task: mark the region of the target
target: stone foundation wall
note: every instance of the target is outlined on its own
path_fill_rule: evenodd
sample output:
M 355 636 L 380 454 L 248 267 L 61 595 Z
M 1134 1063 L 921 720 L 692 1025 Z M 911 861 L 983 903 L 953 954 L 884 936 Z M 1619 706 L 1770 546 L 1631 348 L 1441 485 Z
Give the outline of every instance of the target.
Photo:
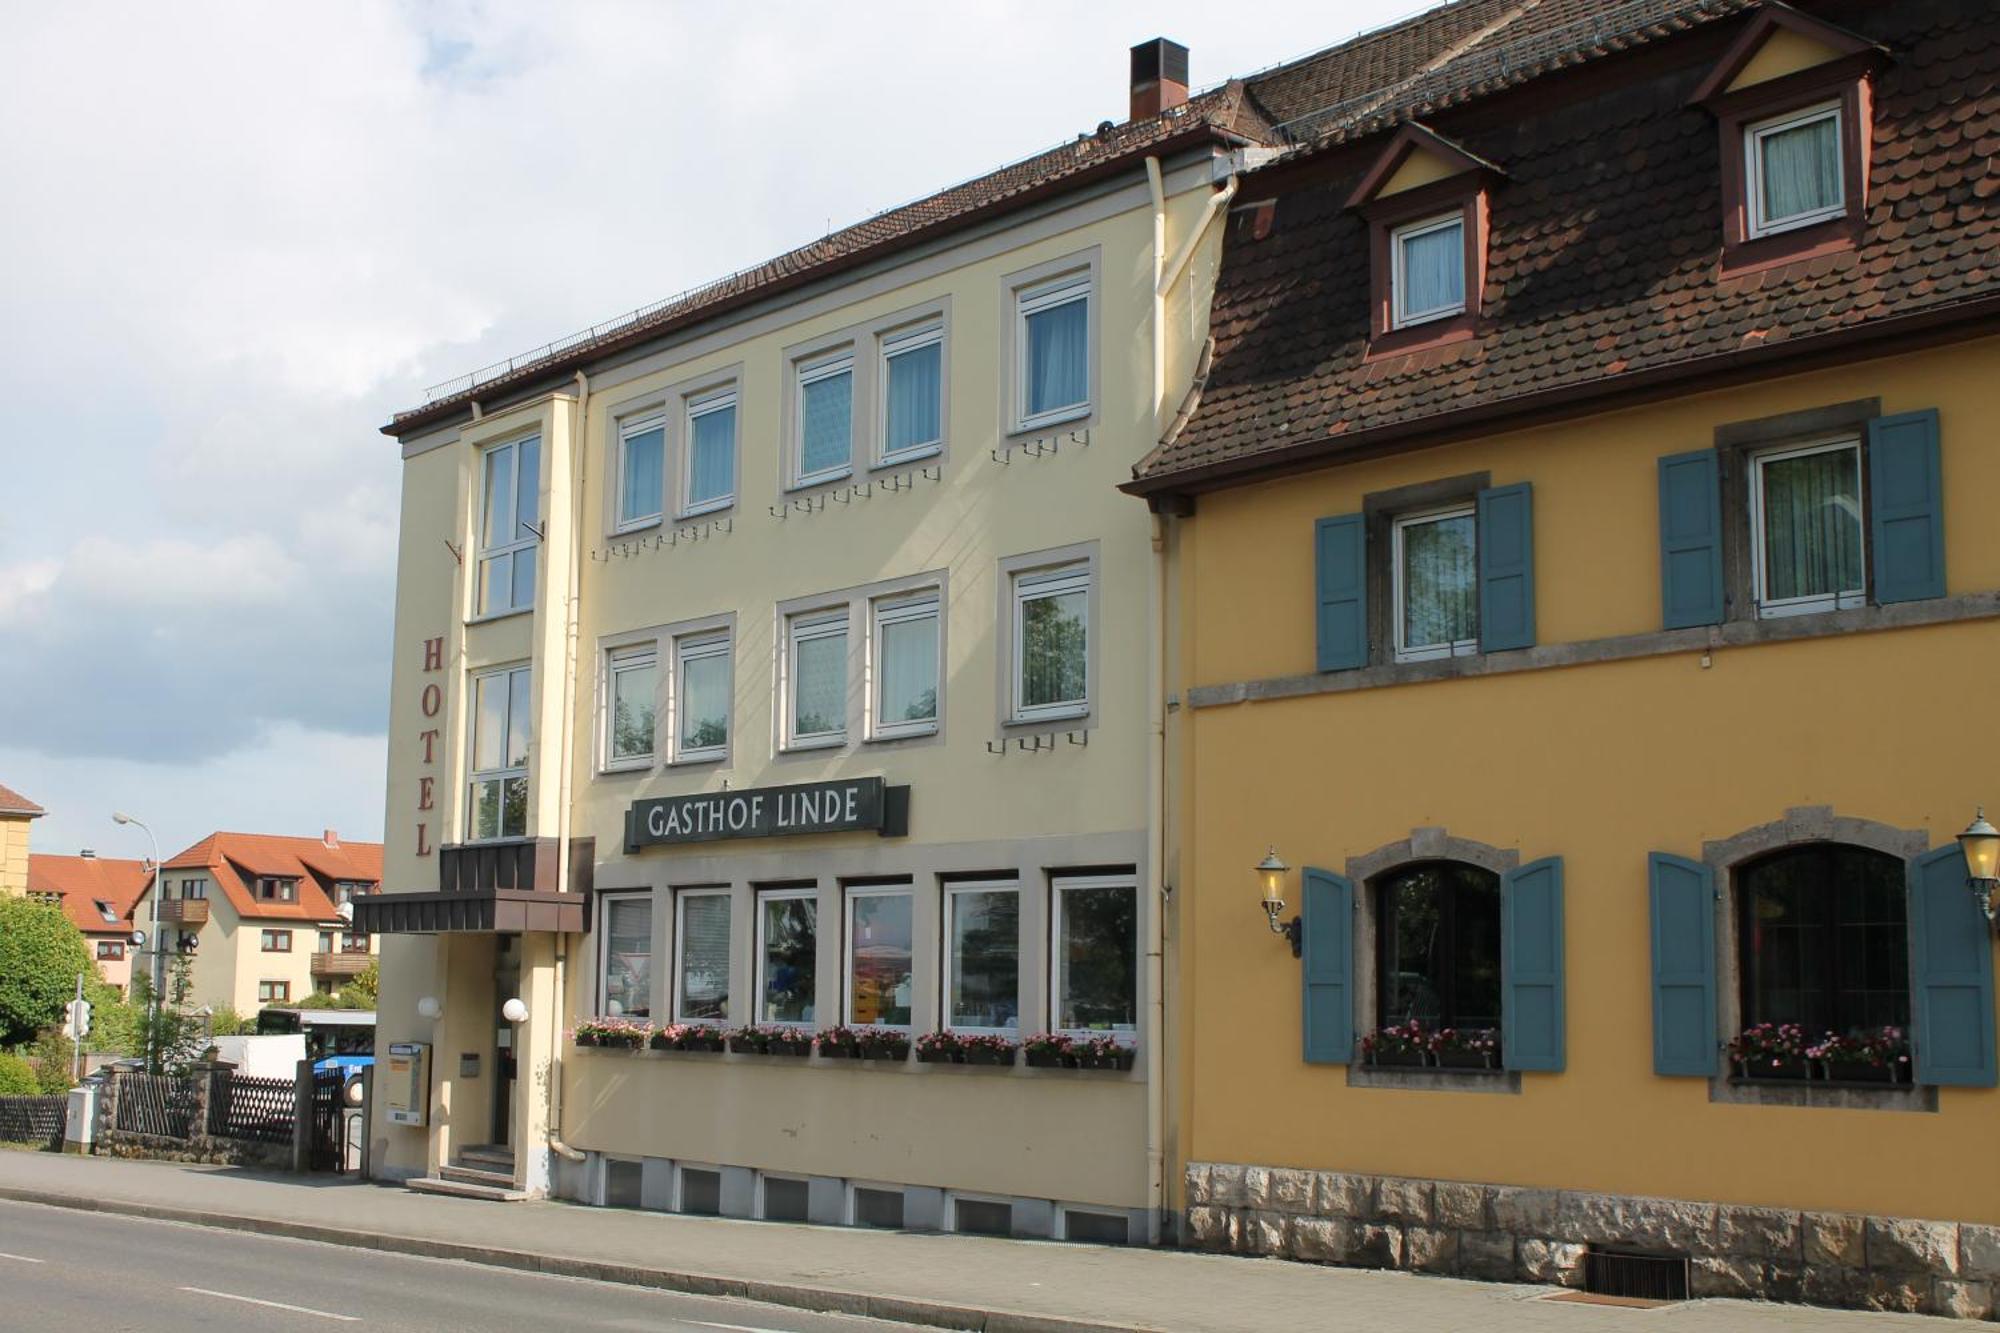
M 2000 1227 L 1554 1190 L 1216 1163 L 1191 1163 L 1187 1168 L 1184 1242 L 1202 1249 L 1362 1267 L 1395 1268 L 1472 1278 L 1580 1286 L 1589 1245 L 1689 1257 L 1691 1294 L 1993 1319 L 2000 1280 Z

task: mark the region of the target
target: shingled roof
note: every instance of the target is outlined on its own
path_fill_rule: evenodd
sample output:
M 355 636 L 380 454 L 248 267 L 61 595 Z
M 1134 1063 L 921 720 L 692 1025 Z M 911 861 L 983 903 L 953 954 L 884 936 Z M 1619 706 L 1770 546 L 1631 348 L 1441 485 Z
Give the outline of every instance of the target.
M 46 811 L 43 807 L 4 785 L 0 785 L 0 816 L 21 816 L 33 818 L 45 815 Z
M 1242 199 L 1276 196 L 1267 234 L 1258 240 L 1249 213 L 1238 212 L 1227 235 L 1210 326 L 1215 342 L 1208 376 L 1184 425 L 1136 468 L 1132 492 L 1193 491 L 1293 467 L 1318 465 L 1510 420 L 1561 402 L 1628 401 L 1641 389 L 1747 366 L 1793 364 L 1869 338 L 1887 339 L 2000 315 L 2000 206 L 2000 26 L 1955 0 L 1911 0 L 1891 6 L 1828 3 L 1813 10 L 1888 45 L 1895 59 L 1875 74 L 1874 135 L 1864 234 L 1855 248 L 1760 272 L 1722 278 L 1719 137 L 1709 114 L 1686 100 L 1718 49 L 1714 42 L 1684 44 L 1685 59 L 1634 66 L 1630 77 L 1589 81 L 1564 105 L 1562 75 L 1548 78 L 1541 102 L 1519 114 L 1441 115 L 1426 123 L 1506 167 L 1510 179 L 1494 192 L 1484 300 L 1475 336 L 1451 345 L 1368 360 L 1369 261 L 1366 224 L 1342 205 L 1386 136 L 1329 132 L 1244 180 Z
M 379 886 L 383 853 L 380 843 L 329 842 L 317 838 L 217 832 L 165 861 L 166 872 L 197 869 L 208 871 L 240 918 L 306 921 L 335 924 L 339 919 L 330 893 L 336 882 L 349 881 Z M 263 876 L 298 880 L 296 900 L 288 902 L 258 900 L 253 889 L 255 880 Z
M 151 865 L 143 860 L 38 854 L 29 857 L 27 891 L 32 895 L 56 895 L 66 917 L 84 934 L 125 936 L 133 929 L 132 908 L 151 882 Z M 98 906 L 101 902 L 110 910 L 109 918 Z

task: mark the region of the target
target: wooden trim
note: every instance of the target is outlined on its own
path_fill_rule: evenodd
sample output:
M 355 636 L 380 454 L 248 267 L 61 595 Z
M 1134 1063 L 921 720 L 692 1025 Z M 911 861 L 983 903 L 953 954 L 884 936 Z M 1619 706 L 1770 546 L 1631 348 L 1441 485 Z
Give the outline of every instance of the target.
M 1380 151 L 1344 204 L 1346 209 L 1359 209 L 1374 202 L 1378 191 L 1388 182 L 1413 152 L 1420 148 L 1433 154 L 1455 168 L 1452 177 L 1468 172 L 1488 172 L 1498 176 L 1504 174 L 1497 165 L 1472 153 L 1418 122 L 1412 121 L 1401 125 Z
M 1370 268 L 1370 336 L 1363 363 L 1390 356 L 1406 354 L 1470 338 L 1475 333 L 1482 308 L 1490 219 L 1488 196 L 1491 177 L 1483 171 L 1462 173 L 1359 206 L 1369 228 Z M 1428 215 L 1447 213 L 1460 211 L 1464 249 L 1465 303 L 1459 314 L 1402 327 L 1394 326 L 1394 276 L 1393 232 Z
M 1782 27 L 1847 56 L 1869 53 L 1879 56 L 1886 53 L 1886 48 L 1850 31 L 1801 12 L 1783 3 L 1768 3 L 1759 9 L 1741 33 L 1736 37 L 1697 87 L 1690 99 L 1690 104 L 1701 104 L 1729 94 L 1724 91 L 1749 63 L 1776 29 Z
M 1723 280 L 1859 245 L 1864 234 L 1872 147 L 1872 85 L 1869 75 L 1876 61 L 1864 56 L 1831 62 L 1717 98 L 1710 103 L 1718 122 L 1723 234 L 1718 276 Z M 1843 171 L 1844 213 L 1823 222 L 1763 236 L 1751 236 L 1751 198 L 1745 167 L 1749 126 L 1831 98 L 1837 100 Z

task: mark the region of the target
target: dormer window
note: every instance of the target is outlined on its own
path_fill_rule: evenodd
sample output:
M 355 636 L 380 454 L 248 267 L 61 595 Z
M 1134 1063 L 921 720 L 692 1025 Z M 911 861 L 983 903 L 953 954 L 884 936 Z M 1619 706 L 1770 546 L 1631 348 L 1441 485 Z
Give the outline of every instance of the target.
M 1747 126 L 1745 131 L 1746 169 L 1749 186 L 1749 234 L 1757 238 L 1842 216 L 1846 211 L 1839 102 L 1835 101 Z
M 1394 303 L 1393 327 L 1402 328 L 1461 313 L 1465 307 L 1465 219 L 1460 211 L 1398 227 L 1391 233 L 1392 272 L 1390 286 Z

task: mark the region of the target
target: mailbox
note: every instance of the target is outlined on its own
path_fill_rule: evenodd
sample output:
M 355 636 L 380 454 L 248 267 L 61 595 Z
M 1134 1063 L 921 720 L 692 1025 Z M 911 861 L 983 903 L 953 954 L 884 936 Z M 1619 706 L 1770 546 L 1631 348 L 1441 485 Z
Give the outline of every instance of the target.
M 430 1053 L 430 1043 L 394 1043 L 389 1046 L 386 1060 L 377 1071 L 376 1087 L 384 1098 L 389 1123 L 421 1127 L 427 1125 Z

